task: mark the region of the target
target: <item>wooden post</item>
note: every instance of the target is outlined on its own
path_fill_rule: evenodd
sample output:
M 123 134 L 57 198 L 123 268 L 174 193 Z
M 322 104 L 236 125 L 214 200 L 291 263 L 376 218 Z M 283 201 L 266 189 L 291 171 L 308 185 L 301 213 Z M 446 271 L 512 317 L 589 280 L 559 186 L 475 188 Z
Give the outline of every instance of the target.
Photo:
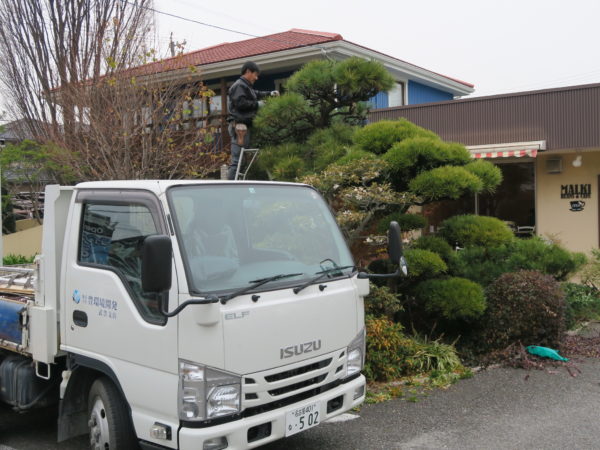
M 223 148 L 221 149 L 225 150 L 225 149 L 229 150 L 230 143 L 229 139 L 227 119 L 228 112 L 227 105 L 227 86 L 225 78 L 221 78 L 221 140 Z

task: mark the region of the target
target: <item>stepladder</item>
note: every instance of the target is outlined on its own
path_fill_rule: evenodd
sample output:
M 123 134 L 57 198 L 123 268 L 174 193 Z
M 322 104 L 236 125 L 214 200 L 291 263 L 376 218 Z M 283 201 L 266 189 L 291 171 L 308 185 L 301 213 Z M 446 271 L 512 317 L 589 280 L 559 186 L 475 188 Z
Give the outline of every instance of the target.
M 252 165 L 255 161 L 258 156 L 259 152 L 259 148 L 247 148 L 241 147 L 240 155 L 237 167 L 235 176 L 234 180 L 245 180 L 248 173 Z

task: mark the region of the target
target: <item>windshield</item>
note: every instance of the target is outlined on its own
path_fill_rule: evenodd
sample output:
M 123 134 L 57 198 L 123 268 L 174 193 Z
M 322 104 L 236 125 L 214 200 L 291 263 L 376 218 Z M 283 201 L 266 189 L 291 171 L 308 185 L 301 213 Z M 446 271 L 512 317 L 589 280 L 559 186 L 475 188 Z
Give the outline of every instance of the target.
M 296 276 L 277 279 L 263 288 L 267 289 L 284 285 L 299 285 L 314 277 L 319 272 L 336 267 L 344 267 L 339 271 L 332 271 L 331 277 L 348 276 L 352 271 L 352 257 L 329 209 L 318 193 L 310 187 L 279 185 L 222 185 L 195 185 L 174 187 L 169 190 L 168 196 L 191 293 L 203 293 L 225 291 L 246 287 L 251 282 L 281 274 L 300 274 Z

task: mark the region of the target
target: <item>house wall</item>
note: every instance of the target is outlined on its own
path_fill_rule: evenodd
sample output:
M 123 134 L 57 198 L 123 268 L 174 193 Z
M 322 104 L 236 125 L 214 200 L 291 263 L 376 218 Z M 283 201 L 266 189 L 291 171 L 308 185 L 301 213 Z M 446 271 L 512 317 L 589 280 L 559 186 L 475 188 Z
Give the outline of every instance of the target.
M 412 105 L 416 104 L 436 102 L 451 100 L 453 99 L 453 94 L 431 87 L 422 84 L 415 81 L 409 80 L 408 85 L 408 104 Z
M 561 154 L 539 152 L 536 161 L 536 214 L 537 234 L 558 239 L 564 246 L 573 251 L 579 251 L 589 253 L 592 248 L 598 248 L 600 235 L 599 220 L 599 192 L 598 179 L 600 175 L 600 149 L 581 153 L 569 152 Z M 591 189 L 589 198 L 577 198 L 561 198 L 561 186 L 578 185 L 590 185 Z M 562 172 L 554 174 L 547 173 L 546 162 L 549 158 L 562 157 Z M 572 211 L 570 201 L 579 201 L 586 202 L 582 211 Z M 578 154 L 582 156 L 582 167 L 573 167 L 572 162 Z M 587 197 L 587 193 L 582 196 Z
M 4 257 L 10 254 L 28 256 L 26 257 L 34 256 L 41 253 L 42 230 L 43 226 L 38 226 L 14 233 L 2 236 Z

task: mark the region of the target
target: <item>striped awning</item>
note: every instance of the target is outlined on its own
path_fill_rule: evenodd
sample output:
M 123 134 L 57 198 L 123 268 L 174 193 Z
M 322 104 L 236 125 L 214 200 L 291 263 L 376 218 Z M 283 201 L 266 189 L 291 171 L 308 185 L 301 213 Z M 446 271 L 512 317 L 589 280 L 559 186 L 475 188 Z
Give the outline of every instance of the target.
M 505 151 L 485 152 L 471 152 L 471 156 L 476 159 L 483 158 L 492 158 L 515 157 L 529 157 L 536 158 L 538 150 L 536 149 L 525 149 L 523 150 L 509 150 Z
M 472 158 L 476 159 L 507 158 L 520 158 L 524 157 L 535 158 L 538 152 L 546 149 L 546 141 L 534 141 L 532 142 L 509 143 L 499 144 L 467 146 Z

